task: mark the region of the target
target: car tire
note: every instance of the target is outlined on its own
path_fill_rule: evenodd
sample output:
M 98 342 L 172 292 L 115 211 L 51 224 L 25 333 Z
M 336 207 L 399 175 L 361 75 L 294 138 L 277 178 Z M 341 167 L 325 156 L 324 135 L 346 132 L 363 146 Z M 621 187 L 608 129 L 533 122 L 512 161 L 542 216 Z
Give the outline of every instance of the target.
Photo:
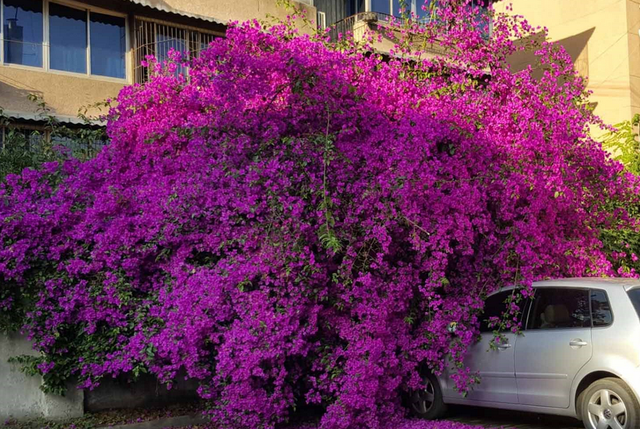
M 415 416 L 423 419 L 432 420 L 442 417 L 446 413 L 447 407 L 443 400 L 443 394 L 439 383 L 436 377 L 430 373 L 424 377 L 425 388 L 411 392 L 408 399 L 408 403 L 411 413 Z
M 633 392 L 622 380 L 615 378 L 605 378 L 594 382 L 580 394 L 577 402 L 579 415 L 586 429 L 635 429 L 640 427 L 640 406 Z

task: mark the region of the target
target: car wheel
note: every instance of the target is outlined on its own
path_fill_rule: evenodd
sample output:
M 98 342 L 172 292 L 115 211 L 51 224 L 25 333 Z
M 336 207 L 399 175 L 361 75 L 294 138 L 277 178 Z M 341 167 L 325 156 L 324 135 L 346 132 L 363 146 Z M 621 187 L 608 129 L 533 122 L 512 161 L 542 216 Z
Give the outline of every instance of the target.
M 447 406 L 443 401 L 442 391 L 436 377 L 430 374 L 424 378 L 425 386 L 423 389 L 417 390 L 412 392 L 409 397 L 409 406 L 412 413 L 417 417 L 429 420 L 437 419 L 445 414 Z
M 578 400 L 581 417 L 586 429 L 634 429 L 640 427 L 640 407 L 632 391 L 622 380 L 615 378 L 605 378 L 595 382 L 582 392 Z

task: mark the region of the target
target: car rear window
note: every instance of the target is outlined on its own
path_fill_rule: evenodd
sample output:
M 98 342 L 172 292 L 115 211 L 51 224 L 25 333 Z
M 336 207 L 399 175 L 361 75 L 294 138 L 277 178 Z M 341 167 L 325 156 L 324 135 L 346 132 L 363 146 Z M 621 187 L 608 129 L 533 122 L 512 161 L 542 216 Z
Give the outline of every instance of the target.
M 592 327 L 603 327 L 610 326 L 613 321 L 613 316 L 610 304 L 606 292 L 603 290 L 595 290 L 596 289 L 590 291 L 591 300 Z
M 639 317 L 640 317 L 640 288 L 635 288 L 637 289 L 632 289 L 628 291 L 628 294 L 633 305 Z

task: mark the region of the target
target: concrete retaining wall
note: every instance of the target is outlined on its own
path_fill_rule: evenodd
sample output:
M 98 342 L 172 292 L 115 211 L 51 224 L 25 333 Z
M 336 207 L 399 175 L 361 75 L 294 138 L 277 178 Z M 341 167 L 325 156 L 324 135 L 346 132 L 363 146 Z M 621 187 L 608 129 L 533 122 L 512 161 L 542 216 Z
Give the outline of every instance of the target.
M 84 409 L 84 396 L 83 391 L 73 388 L 69 388 L 65 397 L 54 395 L 44 394 L 39 388 L 42 382 L 41 377 L 28 376 L 20 372 L 18 365 L 7 363 L 10 357 L 21 355 L 38 355 L 32 350 L 30 342 L 20 335 L 0 335 L 0 422 L 10 418 L 19 419 L 35 418 L 42 417 L 54 420 L 82 416 Z
M 39 388 L 42 382 L 41 376 L 34 377 L 23 374 L 18 365 L 7 363 L 10 357 L 22 355 L 37 355 L 26 338 L 20 335 L 0 335 L 0 422 L 9 419 L 19 420 L 41 418 L 56 420 L 83 416 L 85 411 L 93 412 L 111 409 L 140 408 L 152 408 L 184 402 L 190 402 L 197 399 L 197 383 L 193 380 L 185 380 L 185 376 L 179 376 L 170 391 L 150 375 L 142 377 L 134 383 L 128 382 L 125 378 L 111 379 L 103 379 L 98 387 L 91 391 L 78 390 L 73 386 L 69 386 L 65 397 L 43 393 Z

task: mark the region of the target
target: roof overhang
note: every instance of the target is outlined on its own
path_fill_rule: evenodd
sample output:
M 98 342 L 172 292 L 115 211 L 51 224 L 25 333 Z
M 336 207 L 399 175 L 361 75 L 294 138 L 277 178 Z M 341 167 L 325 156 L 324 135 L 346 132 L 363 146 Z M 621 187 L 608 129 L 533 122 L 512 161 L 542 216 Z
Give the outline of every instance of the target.
M 222 25 L 226 25 L 226 23 L 220 20 L 216 19 L 212 17 L 200 15 L 180 10 L 172 7 L 166 4 L 161 0 L 124 0 L 126 1 L 150 8 L 160 11 L 173 14 L 179 15 L 184 17 L 191 18 Z
M 10 119 L 27 122 L 41 124 L 47 121 L 49 119 L 38 113 L 4 111 L 2 112 L 4 116 Z M 96 126 L 106 126 L 106 121 L 95 120 L 88 122 L 78 117 L 59 115 L 52 115 L 54 119 L 60 123 L 66 124 Z

